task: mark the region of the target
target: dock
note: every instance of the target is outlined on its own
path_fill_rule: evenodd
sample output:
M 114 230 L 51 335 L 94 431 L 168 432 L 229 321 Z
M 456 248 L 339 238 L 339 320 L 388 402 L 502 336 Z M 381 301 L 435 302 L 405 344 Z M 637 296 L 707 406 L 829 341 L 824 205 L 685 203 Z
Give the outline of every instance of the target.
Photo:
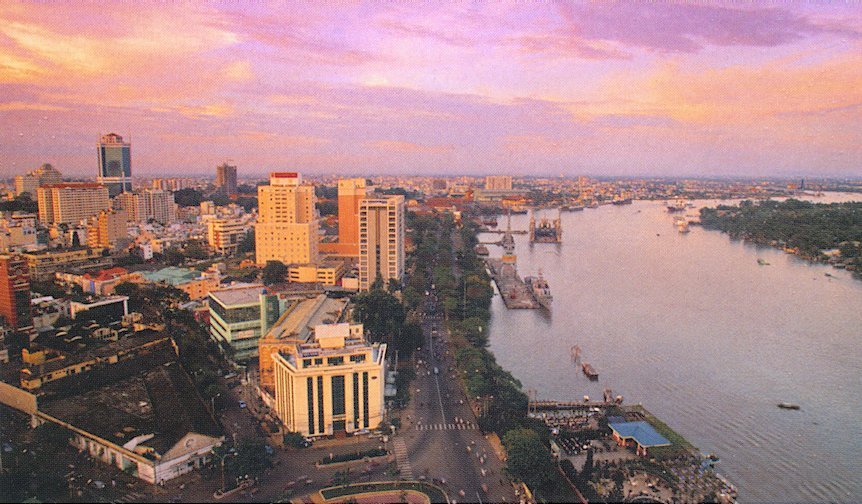
M 488 266 L 492 277 L 503 299 L 505 306 L 509 309 L 538 309 L 540 306 L 524 282 L 518 275 L 513 264 L 506 264 L 499 258 L 485 259 Z

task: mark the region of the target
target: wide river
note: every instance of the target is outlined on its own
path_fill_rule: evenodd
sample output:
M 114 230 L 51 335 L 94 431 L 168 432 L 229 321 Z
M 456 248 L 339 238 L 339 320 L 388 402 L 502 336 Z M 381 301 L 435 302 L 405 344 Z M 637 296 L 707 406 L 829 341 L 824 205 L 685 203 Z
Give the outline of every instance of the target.
M 632 203 L 562 214 L 563 244 L 529 244 L 527 235 L 515 235 L 520 276 L 543 272 L 554 295 L 552 315 L 536 310 L 507 310 L 498 294 L 493 299 L 490 346 L 499 363 L 542 399 L 579 400 L 586 394 L 600 399 L 604 387 L 624 396 L 626 403 L 641 403 L 704 452 L 721 456 L 716 468 L 739 488 L 741 502 L 835 501 L 862 502 L 862 283 L 847 272 L 822 265 L 813 265 L 782 251 L 731 240 L 727 235 L 693 226 L 688 234 L 678 233 L 662 201 Z M 598 382 L 589 382 L 570 360 L 570 348 L 579 344 L 583 357 L 601 373 Z M 528 215 L 512 216 L 512 229 L 528 229 Z M 802 405 L 799 411 L 778 409 L 777 404 L 785 401 Z M 848 200 L 854 196 L 834 194 L 818 201 Z M 483 234 L 482 241 L 499 240 L 499 235 Z M 500 256 L 500 247 L 490 246 L 491 256 Z M 505 229 L 506 217 L 499 217 L 499 229 Z M 715 204 L 711 201 L 694 202 L 700 206 Z

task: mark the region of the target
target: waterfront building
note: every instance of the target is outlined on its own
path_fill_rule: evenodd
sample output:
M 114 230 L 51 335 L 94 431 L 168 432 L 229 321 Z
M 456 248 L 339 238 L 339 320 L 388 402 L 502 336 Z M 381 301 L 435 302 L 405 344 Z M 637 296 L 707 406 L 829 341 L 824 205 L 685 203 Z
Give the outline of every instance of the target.
M 33 326 L 30 298 L 30 288 L 28 267 L 25 259 L 21 255 L 0 255 L 0 315 L 3 319 L 3 325 L 13 330 L 29 331 Z
M 490 175 L 485 177 L 484 189 L 491 191 L 512 191 L 512 177 L 507 175 Z
M 63 182 L 62 174 L 50 164 L 47 163 L 24 175 L 15 176 L 15 192 L 16 196 L 20 196 L 25 192 L 29 194 L 34 201 L 37 196 L 37 190 L 39 186 L 50 184 L 57 184 Z
M 660 434 L 648 423 L 644 421 L 634 421 L 632 422 L 609 422 L 609 426 L 612 432 L 613 439 L 622 447 L 634 447 L 638 455 L 646 457 L 648 454 L 648 449 L 653 447 L 670 446 L 672 443 Z
M 275 392 L 274 410 L 286 430 L 308 436 L 327 436 L 377 428 L 382 422 L 385 409 L 386 344 L 370 344 L 364 340 L 362 324 L 339 323 L 315 325 L 311 339 L 303 343 L 297 343 L 291 351 L 273 352 Z
M 361 291 L 369 290 L 378 275 L 386 282 L 393 280 L 400 283 L 404 274 L 405 251 L 405 211 L 404 198 L 401 194 L 382 198 L 367 198 L 360 201 L 359 224 L 360 254 L 359 259 L 359 282 Z
M 101 136 L 98 146 L 98 155 L 99 169 L 97 177 L 97 181 L 104 184 L 108 189 L 110 197 L 114 197 L 123 192 L 132 192 L 131 171 L 130 142 L 124 142 L 122 137 L 114 133 Z
M 228 163 L 224 163 L 216 167 L 216 187 L 223 193 L 227 195 L 236 194 L 237 192 L 237 167 L 226 164 Z
M 245 221 L 241 219 L 214 219 L 207 222 L 207 237 L 209 246 L 220 255 L 230 255 L 234 254 L 250 229 L 250 225 Z
M 159 189 L 146 189 L 138 192 L 126 192 L 114 198 L 114 207 L 126 211 L 129 221 L 143 223 L 153 220 L 163 225 L 171 224 L 177 220 L 177 205 L 174 199 L 173 193 Z
M 43 225 L 60 224 L 77 224 L 81 221 L 98 214 L 99 212 L 110 208 L 110 201 L 108 195 L 108 190 L 103 184 L 82 182 L 76 183 L 67 182 L 56 184 L 50 184 L 42 186 L 37 189 L 37 195 L 39 219 Z
M 315 206 L 316 198 L 313 185 L 302 183 L 301 175 L 295 172 L 275 172 L 270 174 L 270 185 L 258 187 L 259 215 L 255 229 L 256 249 L 256 263 L 264 266 L 267 261 L 274 260 L 287 264 L 301 264 L 316 263 L 318 258 L 319 220 Z

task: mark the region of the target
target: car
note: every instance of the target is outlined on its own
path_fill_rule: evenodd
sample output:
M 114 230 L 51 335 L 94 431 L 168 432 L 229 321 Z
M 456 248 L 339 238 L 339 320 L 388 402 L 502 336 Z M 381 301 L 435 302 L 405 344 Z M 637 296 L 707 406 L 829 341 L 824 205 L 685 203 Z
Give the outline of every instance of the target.
M 247 405 L 245 401 L 239 401 L 238 403 L 240 408 L 243 409 L 247 407 Z

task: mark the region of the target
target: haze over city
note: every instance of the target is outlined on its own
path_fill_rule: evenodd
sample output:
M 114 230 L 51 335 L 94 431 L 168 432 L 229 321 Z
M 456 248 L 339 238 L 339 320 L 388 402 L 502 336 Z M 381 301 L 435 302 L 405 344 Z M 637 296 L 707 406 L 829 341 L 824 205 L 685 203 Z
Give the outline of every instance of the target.
M 136 177 L 211 173 L 215 165 L 229 158 L 247 176 L 290 168 L 304 173 L 602 175 L 856 176 L 862 159 L 862 41 L 862 12 L 854 3 L 694 4 L 464 3 L 454 4 L 350 3 L 312 4 L 230 3 L 57 3 L 5 2 L 0 8 L 0 146 L 0 175 L 11 176 L 50 162 L 68 176 L 93 177 L 96 167 L 94 152 L 99 133 L 117 132 L 134 142 L 133 164 Z

